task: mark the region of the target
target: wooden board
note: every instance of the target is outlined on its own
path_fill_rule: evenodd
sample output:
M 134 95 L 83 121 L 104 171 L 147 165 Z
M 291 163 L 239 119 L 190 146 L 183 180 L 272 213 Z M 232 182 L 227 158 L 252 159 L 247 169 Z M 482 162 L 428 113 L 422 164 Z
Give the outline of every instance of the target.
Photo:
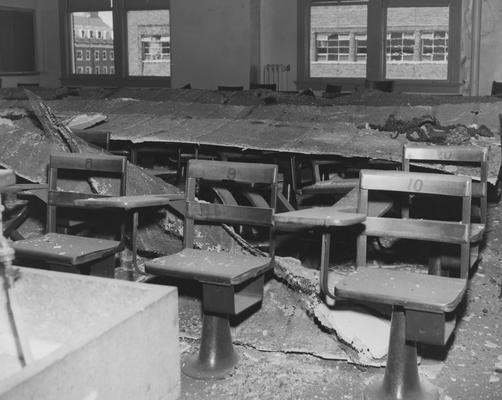
M 93 197 L 74 201 L 74 205 L 90 208 L 118 208 L 126 210 L 147 207 L 155 207 L 168 205 L 173 200 L 184 199 L 184 194 L 159 194 L 157 195 L 145 195 L 127 196 L 105 197 L 101 198 Z
M 350 213 L 337 210 L 335 207 L 314 207 L 312 208 L 302 209 L 283 213 L 279 213 L 274 216 L 275 221 L 280 225 L 278 226 L 285 225 L 307 227 L 315 227 L 348 226 L 363 222 L 367 216 L 363 214 Z
M 270 258 L 223 252 L 210 252 L 201 250 L 189 249 L 185 249 L 180 252 L 172 255 L 145 262 L 145 271 L 155 275 L 177 277 L 187 279 L 192 279 L 209 283 L 218 283 L 226 285 L 236 285 L 259 275 L 272 267 Z
M 448 312 L 453 311 L 460 301 L 466 289 L 466 283 L 465 279 L 452 278 L 401 271 L 394 271 L 386 269 L 377 269 L 365 267 L 360 267 L 356 272 L 339 282 L 335 286 L 335 295 L 341 298 L 385 304 L 401 306 L 405 308 L 419 311 L 440 312 Z

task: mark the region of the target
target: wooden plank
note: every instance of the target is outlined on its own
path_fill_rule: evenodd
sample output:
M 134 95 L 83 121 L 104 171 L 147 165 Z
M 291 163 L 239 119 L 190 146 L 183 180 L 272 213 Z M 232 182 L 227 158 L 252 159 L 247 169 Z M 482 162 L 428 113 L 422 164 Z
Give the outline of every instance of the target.
M 469 231 L 469 225 L 457 222 L 413 219 L 389 218 L 367 217 L 365 223 L 365 235 L 370 236 L 376 236 L 380 237 L 385 236 L 448 243 L 461 244 L 470 242 Z
M 465 292 L 467 280 L 463 279 L 452 278 L 401 271 L 395 271 L 387 269 L 379 269 L 360 267 L 356 272 L 339 282 L 335 286 L 335 296 L 342 298 L 384 304 L 401 306 L 407 309 L 434 312 L 452 312 L 460 302 Z
M 86 141 L 91 144 L 95 145 L 106 150 L 109 150 L 110 139 L 111 133 L 108 131 L 86 130 L 84 129 L 72 129 L 73 134 L 74 133 L 82 139 Z
M 347 192 L 358 186 L 359 180 L 357 177 L 352 179 L 321 180 L 311 185 L 302 186 L 301 190 L 302 194 L 321 194 L 340 193 Z
M 464 162 L 473 163 L 488 162 L 488 149 L 484 147 L 464 146 L 412 145 L 406 145 L 404 148 L 404 159 L 414 160 L 429 161 L 454 162 Z
M 71 192 L 55 191 L 49 190 L 47 196 L 47 204 L 50 206 L 75 207 L 81 207 L 74 201 L 82 199 L 86 199 L 90 197 L 98 197 L 101 195 L 95 194 L 83 193 Z M 101 197 L 107 197 L 105 194 Z
M 272 164 L 248 163 L 230 162 L 226 162 L 206 160 L 190 160 L 188 166 L 187 177 L 201 178 L 201 179 L 222 181 L 223 180 L 232 181 L 251 184 L 256 183 L 265 183 L 269 184 L 277 182 L 277 166 Z
M 84 237 L 54 233 L 49 233 L 40 237 L 13 242 L 12 246 L 16 252 L 24 257 L 37 259 L 42 262 L 61 264 L 78 265 L 110 255 L 120 250 L 121 246 L 121 242 L 117 241 Z
M 261 226 L 272 226 L 273 209 L 233 205 L 227 205 L 207 203 L 191 202 L 187 202 L 187 208 L 186 217 L 201 221 L 207 221 L 234 224 L 239 224 Z
M 452 196 L 471 196 L 472 184 L 470 177 L 441 174 L 427 173 L 418 173 L 395 171 L 361 170 L 360 178 L 360 188 L 366 190 L 395 191 L 412 193 L 433 194 Z
M 162 206 L 168 205 L 171 201 L 176 200 L 184 199 L 184 194 L 181 193 L 177 194 L 168 194 L 146 195 L 127 196 L 105 197 L 92 197 L 75 200 L 74 204 L 78 206 L 82 206 L 86 208 L 117 208 L 127 210 L 138 208 Z
M 13 174 L 13 181 L 11 185 L 7 187 L 3 187 L 3 183 L 1 183 L 2 180 L 0 176 L 0 187 L 2 187 L 1 193 L 17 193 L 25 191 L 38 190 L 45 190 L 49 189 L 47 184 L 33 183 L 22 183 L 16 184 L 15 181 L 15 177 Z M 0 175 L 2 172 L 4 171 L 0 171 Z
M 187 279 L 194 279 L 202 282 L 234 285 L 239 284 L 259 275 L 271 268 L 271 259 L 267 257 L 263 257 L 223 252 L 214 252 L 192 249 L 185 249 L 173 255 L 158 258 L 145 263 L 145 272 L 156 275 L 176 277 Z
M 274 219 L 278 224 L 290 225 L 304 227 L 321 227 L 344 226 L 348 226 L 363 222 L 367 215 L 339 211 L 334 207 L 313 207 L 315 208 L 310 208 L 275 214 Z
M 118 156 L 92 153 L 52 153 L 50 160 L 50 165 L 52 168 L 63 169 L 69 169 L 93 171 L 106 172 L 122 172 L 125 168 L 126 159 L 122 156 Z
M 371 193 L 370 199 L 368 205 L 368 216 L 381 216 L 388 212 L 393 207 L 393 201 L 388 197 L 380 193 Z M 335 203 L 333 207 L 341 211 L 350 212 L 356 213 L 358 209 L 359 189 L 360 188 L 356 187 Z

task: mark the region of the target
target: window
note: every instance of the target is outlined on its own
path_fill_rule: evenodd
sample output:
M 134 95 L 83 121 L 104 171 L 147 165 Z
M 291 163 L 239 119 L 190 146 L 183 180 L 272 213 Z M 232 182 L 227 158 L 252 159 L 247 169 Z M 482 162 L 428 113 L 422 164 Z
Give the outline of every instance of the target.
M 156 11 L 128 11 L 127 16 L 128 42 L 128 68 L 130 76 L 170 76 L 170 43 L 169 14 L 169 10 L 160 10 Z
M 316 45 L 316 61 L 349 61 L 350 40 L 349 35 L 339 34 L 333 34 L 329 35 L 323 34 L 317 34 Z
M 170 4 L 169 0 L 60 0 L 63 32 L 68 32 L 62 38 L 63 42 L 62 83 L 67 84 L 81 84 L 86 81 L 91 85 L 99 84 L 100 78 L 96 72 L 95 63 L 99 62 L 99 75 L 114 75 L 106 77 L 106 84 L 113 82 L 117 84 L 137 80 L 154 84 L 169 85 L 170 79 Z M 78 67 L 75 54 L 77 49 L 92 52 L 88 61 L 92 71 L 92 77 L 76 76 Z M 70 32 L 77 32 L 85 30 L 85 40 Z M 120 62 L 115 63 L 115 54 L 120 55 Z
M 89 66 L 85 67 L 85 73 L 87 74 L 91 74 L 92 72 L 92 71 L 91 67 L 87 67 Z
M 387 34 L 386 57 L 387 62 L 386 71 L 386 79 L 397 79 L 418 80 L 423 79 L 448 80 L 448 55 L 449 7 L 445 6 L 436 7 L 390 7 L 387 11 Z
M 458 93 L 461 85 L 460 70 L 460 49 L 462 5 L 461 0 L 382 0 L 378 2 L 359 0 L 299 0 L 298 23 L 300 28 L 298 34 L 298 87 L 305 88 L 324 89 L 327 83 L 342 85 L 347 89 L 363 86 L 365 79 L 376 80 L 392 79 L 396 81 L 394 86 L 401 90 Z
M 70 13 L 71 25 L 74 31 L 87 33 L 87 38 L 84 40 L 78 37 L 74 37 L 70 44 L 71 48 L 71 52 L 75 54 L 75 59 L 72 65 L 71 73 L 78 73 L 78 61 L 82 61 L 78 57 L 78 53 L 85 51 L 85 60 L 92 63 L 91 65 L 92 73 L 97 74 L 94 63 L 100 60 L 100 53 L 106 50 L 97 50 L 96 47 L 103 48 L 113 48 L 114 44 L 112 40 L 108 40 L 104 39 L 104 32 L 111 29 L 112 11 L 106 11 L 102 12 L 98 11 L 90 11 L 88 12 L 81 11 Z
M 365 62 L 367 58 L 367 35 L 365 34 L 356 34 L 355 38 L 356 44 L 356 61 L 361 62 Z
M 80 29 L 80 36 L 81 38 L 85 38 L 86 36 L 86 31 L 82 29 L 81 31 Z
M 77 67 L 77 74 L 83 74 L 83 67 L 79 67 L 81 66 Z
M 76 60 L 83 60 L 83 54 L 82 50 L 76 50 Z
M 34 11 L 30 10 L 16 9 L 0 9 L 0 72 L 34 72 L 36 68 L 35 63 L 34 19 Z
M 386 59 L 388 61 L 412 61 L 413 59 L 415 43 L 415 37 L 414 32 L 392 32 L 387 34 Z
M 94 73 L 97 75 L 101 74 L 100 73 L 100 68 L 99 66 L 95 66 L 94 69 Z
M 334 2 L 330 4 L 326 2 L 311 2 L 309 22 L 311 28 L 309 41 L 311 45 L 308 69 L 310 78 L 363 78 L 366 73 L 366 43 L 367 21 L 367 5 L 360 1 L 359 4 Z
M 423 32 L 421 35 L 421 45 L 420 50 L 421 52 L 420 57 L 422 61 L 431 61 L 446 62 L 448 58 L 448 31 L 434 31 L 432 32 Z
M 161 61 L 168 60 L 170 55 L 170 47 L 169 38 L 158 36 L 144 36 L 141 38 L 142 56 L 142 61 Z

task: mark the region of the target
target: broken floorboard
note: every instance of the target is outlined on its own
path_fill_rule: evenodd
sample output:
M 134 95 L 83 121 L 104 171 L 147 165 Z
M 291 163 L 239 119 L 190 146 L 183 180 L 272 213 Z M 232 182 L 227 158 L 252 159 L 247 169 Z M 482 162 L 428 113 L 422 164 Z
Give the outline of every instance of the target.
M 69 150 L 63 142 L 45 134 L 31 117 L 25 116 L 20 119 L 12 120 L 0 119 L 0 165 L 5 168 L 12 169 L 19 178 L 34 183 L 47 183 L 47 166 L 51 152 L 68 152 Z M 182 249 L 182 221 L 178 214 L 168 208 L 141 213 L 138 233 L 138 249 L 160 255 L 171 254 Z M 127 195 L 176 193 L 180 193 L 180 189 L 146 173 L 144 169 L 128 162 L 127 167 Z M 228 232 L 223 229 L 200 227 L 197 243 L 200 247 L 205 248 L 225 249 L 239 252 L 243 249 Z M 99 194 L 110 195 L 118 193 L 119 180 L 97 178 L 96 183 Z M 62 188 L 69 191 L 77 191 L 92 193 L 89 184 L 77 180 L 63 179 Z M 39 218 L 31 218 L 25 222 L 29 231 L 42 232 L 45 211 L 41 211 Z M 82 139 L 74 137 L 83 152 L 98 153 L 103 151 L 88 144 Z M 22 225 L 18 231 L 24 231 Z
M 101 111 L 107 114 L 108 121 L 95 129 L 110 130 L 112 141 L 129 142 L 134 147 L 161 144 L 175 146 L 185 144 L 243 152 L 250 150 L 262 152 L 293 153 L 314 156 L 333 156 L 370 158 L 400 162 L 402 145 L 409 141 L 402 135 L 392 139 L 393 133 L 370 129 L 369 125 L 383 125 L 390 115 L 404 121 L 430 114 L 444 126 L 461 124 L 467 126 L 484 124 L 496 135 L 492 138 L 478 137 L 470 140 L 470 145 L 489 146 L 489 182 L 495 184 L 501 164 L 499 115 L 502 111 L 502 102 L 449 104 L 433 106 L 415 106 L 373 107 L 357 105 L 322 107 L 307 105 L 234 106 L 230 105 L 169 102 L 147 102 L 130 99 L 97 100 L 90 104 L 85 100 L 73 100 L 53 101 L 52 106 L 65 113 L 78 112 L 79 104 L 86 105 L 85 112 Z

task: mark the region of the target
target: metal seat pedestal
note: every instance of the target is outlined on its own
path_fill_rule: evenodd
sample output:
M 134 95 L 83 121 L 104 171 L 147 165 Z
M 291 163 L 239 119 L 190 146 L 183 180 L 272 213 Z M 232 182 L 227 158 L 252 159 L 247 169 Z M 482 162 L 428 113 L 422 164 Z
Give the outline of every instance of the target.
M 439 389 L 424 379 L 420 380 L 418 373 L 416 343 L 411 341 L 406 340 L 406 332 L 405 310 L 399 307 L 394 307 L 392 315 L 391 328 L 387 364 L 383 380 L 379 379 L 369 384 L 364 391 L 364 400 L 439 400 Z
M 212 379 L 223 379 L 228 373 L 237 363 L 239 358 L 233 347 L 228 316 L 223 316 L 204 312 L 201 343 L 198 355 L 192 357 L 187 360 L 181 368 L 184 374 L 195 379 L 209 380 Z

